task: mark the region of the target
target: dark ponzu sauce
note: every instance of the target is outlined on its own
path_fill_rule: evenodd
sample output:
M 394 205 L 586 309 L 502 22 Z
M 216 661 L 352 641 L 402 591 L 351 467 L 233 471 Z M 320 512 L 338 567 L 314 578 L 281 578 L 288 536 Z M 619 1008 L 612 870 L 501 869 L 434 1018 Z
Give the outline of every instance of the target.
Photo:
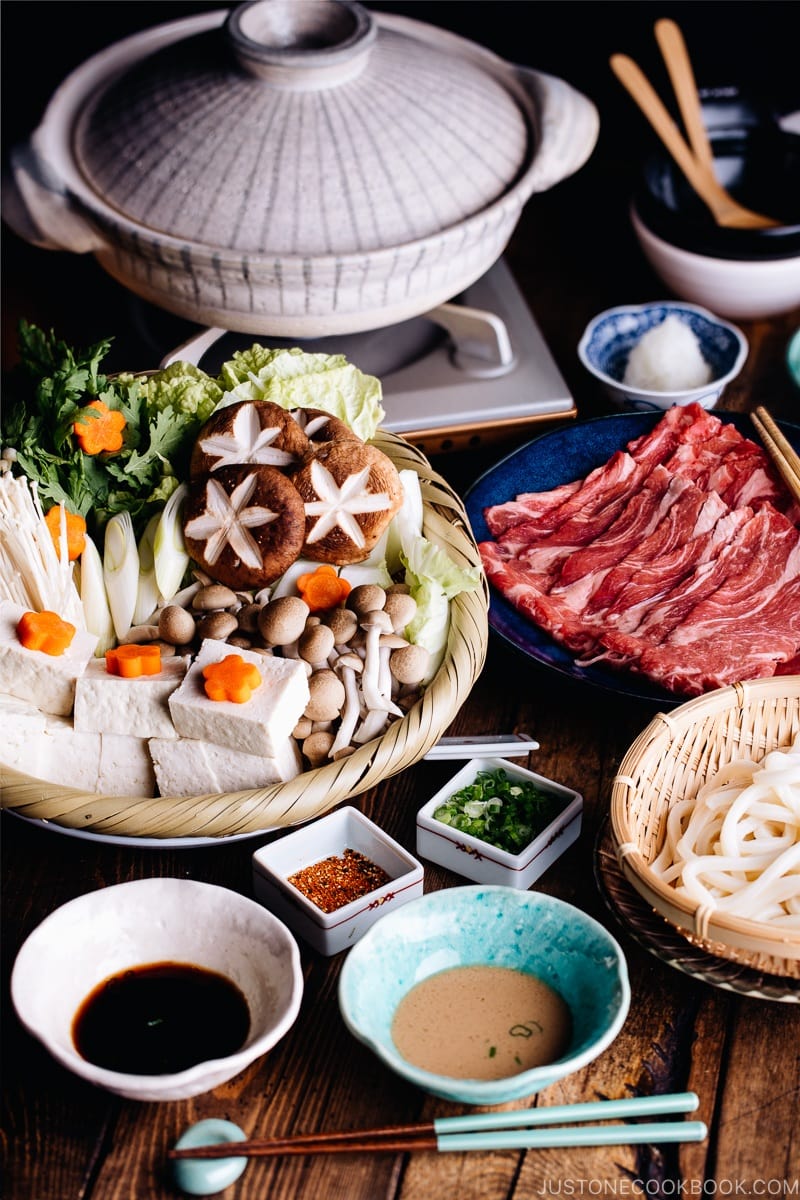
M 225 1056 L 239 1050 L 248 1036 L 250 1021 L 249 1006 L 241 990 L 225 976 L 198 966 L 169 962 L 159 962 L 130 969 L 104 980 L 83 1001 L 74 1018 L 72 1030 L 74 1044 L 82 1057 L 98 1066 L 112 1070 L 140 1075 L 168 1074 L 184 1070 L 200 1062 Z

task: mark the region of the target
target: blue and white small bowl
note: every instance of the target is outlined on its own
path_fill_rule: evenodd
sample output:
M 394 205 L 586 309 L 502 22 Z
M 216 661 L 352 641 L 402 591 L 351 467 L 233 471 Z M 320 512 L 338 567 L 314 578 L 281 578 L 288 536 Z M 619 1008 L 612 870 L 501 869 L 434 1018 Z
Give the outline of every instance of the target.
M 619 306 L 602 312 L 589 322 L 578 345 L 578 355 L 585 368 L 600 381 L 615 404 L 627 411 L 665 411 L 675 405 L 699 404 L 706 409 L 713 409 L 728 383 L 738 375 L 747 357 L 749 347 L 746 338 L 739 328 L 699 306 L 675 301 L 661 301 L 638 305 Z M 697 338 L 703 357 L 712 369 L 712 380 L 695 388 L 677 391 L 646 390 L 624 384 L 623 378 L 630 353 L 645 333 L 659 325 L 672 313 L 688 326 Z
M 340 976 L 338 996 L 341 1014 L 350 1032 L 369 1047 L 385 1066 L 424 1091 L 457 1103 L 492 1106 L 518 1100 L 538 1092 L 592 1062 L 614 1041 L 626 1018 L 631 998 L 626 961 L 620 946 L 602 925 L 578 908 L 550 895 L 494 885 L 470 885 L 431 892 L 382 917 L 348 953 Z M 556 1061 L 503 1078 L 488 1080 L 439 1075 L 413 1065 L 399 1053 L 390 1034 L 395 1011 L 408 990 L 429 976 L 452 967 L 488 964 L 528 972 L 556 990 L 568 1004 L 572 1018 L 572 1037 L 566 1052 Z

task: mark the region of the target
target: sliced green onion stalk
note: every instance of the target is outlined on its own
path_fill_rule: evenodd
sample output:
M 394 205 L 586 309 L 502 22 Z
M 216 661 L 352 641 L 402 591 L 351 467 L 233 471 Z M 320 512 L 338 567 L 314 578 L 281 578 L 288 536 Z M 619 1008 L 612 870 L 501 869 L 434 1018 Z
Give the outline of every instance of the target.
M 190 561 L 185 545 L 181 519 L 182 505 L 188 493 L 187 484 L 181 484 L 169 498 L 161 514 L 155 532 L 153 544 L 154 568 L 157 585 L 162 598 L 168 602 L 179 590 Z
M 115 643 L 115 632 L 104 581 L 103 562 L 95 544 L 90 537 L 86 536 L 84 549 L 79 559 L 79 591 L 87 630 L 99 638 L 94 654 L 101 658 Z
M 134 625 L 142 624 L 155 612 L 161 595 L 156 578 L 154 556 L 154 543 L 156 532 L 160 519 L 160 514 L 156 514 L 149 521 L 140 539 L 138 548 L 139 562 L 139 574 L 137 596 L 132 621 Z
M 117 638 L 122 639 L 131 627 L 136 604 L 139 575 L 139 559 L 132 519 L 128 511 L 113 515 L 106 525 L 103 560 L 103 573 L 108 601 Z
M 564 807 L 564 801 L 557 796 L 541 789 L 531 780 L 509 777 L 504 768 L 478 772 L 474 781 L 457 791 L 435 810 L 434 818 L 451 827 L 513 854 L 518 854 L 554 820 Z

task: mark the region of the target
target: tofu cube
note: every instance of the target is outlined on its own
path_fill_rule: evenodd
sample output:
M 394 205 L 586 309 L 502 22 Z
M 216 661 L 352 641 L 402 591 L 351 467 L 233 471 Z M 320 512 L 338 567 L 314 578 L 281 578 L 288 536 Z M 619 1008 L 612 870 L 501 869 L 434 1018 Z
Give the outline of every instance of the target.
M 156 790 L 155 775 L 147 739 L 119 734 L 102 734 L 97 790 L 101 794 L 117 796 L 154 797 Z
M 276 783 L 283 783 L 295 777 L 303 768 L 302 759 L 296 741 L 290 737 L 278 748 L 274 757 L 268 757 L 241 753 L 212 743 L 205 743 L 205 752 L 219 792 L 232 792 L 254 789 Z
M 188 739 L 159 739 L 153 738 L 148 744 L 159 794 L 168 797 L 181 797 L 216 793 L 218 789 L 205 753 L 205 742 Z
M 0 755 L 3 764 L 41 781 L 91 792 L 97 792 L 100 765 L 101 739 L 98 733 L 75 733 L 71 719 L 50 714 L 42 714 L 45 726 L 23 740 L 15 736 L 4 741 Z M 4 710 L 0 719 L 6 719 Z M 10 716 L 7 721 L 12 724 Z
M 308 703 L 309 693 L 305 667 L 297 660 L 265 656 L 212 639 L 205 639 L 183 682 L 170 696 L 169 705 L 175 729 L 181 737 L 204 741 L 261 757 L 275 758 L 284 751 L 286 742 Z M 242 703 L 212 700 L 205 694 L 203 668 L 234 653 L 258 667 L 262 682 L 249 699 Z
M 159 791 L 162 796 L 185 796 L 246 790 L 285 781 L 292 778 L 302 770 L 302 760 L 294 739 L 287 739 L 279 754 L 273 758 L 250 755 L 203 741 L 182 738 L 178 740 L 151 739 L 149 745 Z
M 63 654 L 54 656 L 24 647 L 17 637 L 16 628 L 20 618 L 27 610 L 22 606 L 6 600 L 0 602 L 0 692 L 31 702 L 43 711 L 58 715 L 67 715 L 72 712 L 77 681 L 82 675 L 93 656 L 98 640 L 96 636 L 83 630 L 77 630 L 70 644 Z
M 42 755 L 39 743 L 45 729 L 46 717 L 42 711 L 28 702 L 9 695 L 0 695 L 0 726 L 3 732 L 0 741 L 0 764 L 34 776 L 38 775 L 36 768 Z
M 76 686 L 74 710 L 75 729 L 79 731 L 123 735 L 146 739 L 153 737 L 177 738 L 167 700 L 184 678 L 188 661 L 182 657 L 163 659 L 161 670 L 157 675 L 143 675 L 130 679 L 107 672 L 104 658 L 91 662 Z
M 13 697 L 0 695 L 0 726 L 4 730 L 0 745 L 0 766 L 10 767 L 36 779 L 111 795 L 155 796 L 155 778 L 147 741 L 133 737 L 75 732 L 72 720 L 63 717 L 46 714 L 34 706 Z

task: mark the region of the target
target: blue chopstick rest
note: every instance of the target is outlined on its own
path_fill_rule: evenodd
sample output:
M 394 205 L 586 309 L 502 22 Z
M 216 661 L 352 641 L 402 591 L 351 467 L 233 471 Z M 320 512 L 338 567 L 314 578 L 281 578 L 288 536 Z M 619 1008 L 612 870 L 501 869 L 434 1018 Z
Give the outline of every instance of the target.
M 173 1177 L 178 1188 L 189 1195 L 206 1196 L 221 1192 L 240 1177 L 249 1161 L 245 1156 L 214 1159 L 175 1159 L 172 1165 Z M 190 1126 L 175 1143 L 175 1148 L 186 1148 L 238 1141 L 245 1141 L 247 1136 L 242 1129 L 232 1122 L 216 1118 L 209 1118 Z

